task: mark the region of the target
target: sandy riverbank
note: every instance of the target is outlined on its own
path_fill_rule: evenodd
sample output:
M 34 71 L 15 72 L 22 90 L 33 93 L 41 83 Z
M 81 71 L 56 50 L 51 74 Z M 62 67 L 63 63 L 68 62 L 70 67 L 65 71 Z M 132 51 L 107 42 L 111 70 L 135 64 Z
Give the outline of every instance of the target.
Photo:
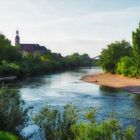
M 87 75 L 81 78 L 83 79 L 80 79 L 86 82 L 92 83 L 100 85 L 109 86 L 107 87 L 121 88 L 128 91 L 133 93 L 140 94 L 140 79 L 132 78 L 128 78 L 123 76 L 111 74 L 109 73 L 98 73 L 100 74 L 91 75 Z

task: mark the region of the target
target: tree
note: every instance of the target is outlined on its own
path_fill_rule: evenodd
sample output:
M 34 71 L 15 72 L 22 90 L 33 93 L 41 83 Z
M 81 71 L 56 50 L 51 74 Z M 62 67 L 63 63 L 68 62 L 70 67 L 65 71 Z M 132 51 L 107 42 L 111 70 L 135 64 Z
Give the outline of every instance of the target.
M 13 61 L 17 61 L 21 60 L 21 55 L 18 51 L 16 47 L 12 46 L 10 41 L 7 39 L 6 38 L 4 35 L 0 35 L 0 62 L 4 60 L 12 62 Z
M 11 45 L 11 41 L 7 39 L 4 35 L 0 34 L 0 47 L 6 46 L 10 46 Z
M 19 50 L 20 45 L 15 47 L 11 45 L 11 43 L 5 36 L 0 34 L 0 76 L 9 76 L 14 75 L 20 77 L 24 76 L 25 75 L 30 75 L 47 72 L 51 72 L 69 69 L 71 68 L 87 66 L 92 66 L 93 64 L 93 59 L 92 59 L 86 54 L 81 55 L 77 53 L 64 57 L 61 54 L 57 53 L 52 53 L 51 51 L 47 51 L 45 54 L 41 55 L 37 53 L 37 52 L 33 54 L 28 52 L 20 52 Z
M 20 126 L 22 126 L 26 121 L 27 117 L 27 113 L 28 109 L 24 109 L 22 106 L 23 104 L 23 100 L 22 102 L 20 94 L 18 94 L 18 91 L 11 89 L 5 88 L 1 88 L 0 91 L 0 130 L 2 131 L 6 131 L 16 134 L 18 133 L 17 127 Z
M 130 43 L 124 40 L 120 41 L 121 42 L 117 41 L 114 43 L 110 43 L 112 44 L 108 45 L 107 49 L 103 49 L 101 53 L 100 59 L 100 63 L 103 69 L 107 72 L 116 73 L 117 64 L 120 58 L 124 56 L 131 56 L 132 49 Z
M 137 71 L 137 76 L 140 76 L 140 23 L 139 26 L 136 30 L 136 31 L 132 33 L 132 38 L 133 48 L 133 52 L 135 64 Z
M 71 64 L 71 67 L 75 67 L 88 66 L 92 66 L 93 62 L 93 60 L 87 55 L 89 54 L 85 54 L 81 55 L 77 53 L 75 53 L 66 57 L 68 62 Z
M 127 56 L 125 56 L 121 58 L 117 65 L 117 73 L 121 74 L 125 76 L 134 77 L 138 76 L 137 75 L 136 66 L 135 68 L 134 62 L 132 58 Z

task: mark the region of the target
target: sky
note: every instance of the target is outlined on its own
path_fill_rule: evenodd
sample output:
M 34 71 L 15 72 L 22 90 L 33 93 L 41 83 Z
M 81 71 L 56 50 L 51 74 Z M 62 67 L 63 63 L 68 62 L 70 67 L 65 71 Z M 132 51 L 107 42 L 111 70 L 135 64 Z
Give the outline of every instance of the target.
M 65 56 L 77 52 L 81 54 L 88 53 L 92 57 L 99 55 L 102 49 L 107 47 L 107 44 L 124 39 L 130 42 L 132 41 L 131 38 L 132 31 L 133 31 L 137 28 L 140 21 L 140 0 L 0 0 L 0 33 L 3 33 L 9 39 L 14 43 L 15 34 L 16 30 L 19 30 L 21 41 L 21 43 L 38 43 L 45 46 L 50 49 L 54 52 L 60 53 Z

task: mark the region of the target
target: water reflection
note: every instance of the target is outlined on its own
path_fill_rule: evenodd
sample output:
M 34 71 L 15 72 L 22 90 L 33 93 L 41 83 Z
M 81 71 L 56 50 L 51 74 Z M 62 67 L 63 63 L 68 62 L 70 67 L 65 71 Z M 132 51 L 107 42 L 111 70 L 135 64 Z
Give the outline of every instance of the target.
M 103 86 L 99 86 L 101 91 L 103 91 L 103 93 L 108 93 L 113 92 L 111 93 L 116 93 L 121 91 L 121 89 L 119 89 L 111 87 Z

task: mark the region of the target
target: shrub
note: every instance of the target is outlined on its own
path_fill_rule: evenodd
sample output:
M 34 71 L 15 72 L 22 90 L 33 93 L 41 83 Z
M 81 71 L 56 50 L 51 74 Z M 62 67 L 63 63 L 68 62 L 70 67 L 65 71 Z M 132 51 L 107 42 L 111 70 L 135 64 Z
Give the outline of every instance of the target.
M 48 106 L 43 109 L 39 114 L 38 113 L 34 119 L 34 120 L 37 124 L 41 126 L 44 131 L 46 138 L 46 139 L 51 140 L 134 140 L 135 136 L 135 129 L 132 127 L 127 127 L 126 129 L 122 129 L 120 124 L 118 120 L 114 118 L 110 118 L 100 122 L 96 122 L 95 117 L 95 111 L 94 109 L 87 112 L 84 119 L 80 121 L 79 115 L 78 114 L 76 108 L 70 105 L 66 105 L 63 112 L 61 112 L 55 109 L 49 108 Z
M 71 127 L 72 133 L 73 131 L 74 139 L 72 140 L 134 140 L 135 138 L 135 131 L 134 127 L 130 126 L 126 128 L 127 129 L 123 131 L 119 122 L 117 119 L 111 118 L 113 119 L 108 119 L 101 122 L 95 122 L 97 123 L 89 122 L 81 122 L 80 124 L 76 124 Z
M 131 56 L 132 54 L 132 49 L 130 45 L 130 43 L 129 43 L 124 40 L 120 41 L 122 42 L 118 42 L 118 41 L 114 43 L 109 44 L 106 49 L 103 49 L 101 53 L 100 59 L 100 63 L 104 71 L 105 70 L 106 72 L 115 73 L 116 73 L 117 65 L 117 64 L 120 59 L 121 58 L 125 56 Z
M 59 130 L 60 124 L 60 115 L 58 111 L 56 110 L 48 109 L 50 108 L 46 107 L 39 113 L 41 114 L 36 115 L 36 117 L 34 119 L 35 122 L 43 128 L 45 135 L 48 140 L 54 139 L 54 140 L 60 137 L 60 128 Z
M 17 90 L 14 90 L 5 88 L 1 88 L 0 91 L 0 130 L 5 131 L 12 132 L 10 133 L 18 134 L 18 132 L 17 127 L 23 125 L 27 118 L 27 109 L 23 109 L 22 104 L 23 106 L 23 101 L 21 99 L 20 95 L 19 95 Z
M 71 105 L 67 105 L 65 106 L 64 107 L 64 111 L 62 115 L 61 122 L 61 129 L 60 127 L 62 134 L 62 135 L 61 139 L 64 140 L 73 139 L 74 137 L 74 136 L 71 130 L 72 125 L 76 124 L 78 120 L 79 116 L 78 118 L 79 115 L 77 114 L 78 110 L 73 106 Z
M 134 67 L 133 59 L 130 57 L 125 56 L 124 58 L 123 56 L 117 64 L 117 73 L 120 74 L 125 75 L 123 76 L 136 77 L 137 75 L 137 70 L 135 66 Z
M 71 131 L 71 126 L 77 122 L 78 117 L 76 112 L 78 111 L 74 107 L 70 105 L 66 105 L 64 108 L 64 112 L 61 114 L 58 110 L 51 108 L 50 108 L 47 106 L 43 108 L 39 114 L 37 114 L 33 120 L 43 129 L 47 140 L 65 140 L 72 139 L 73 137 L 73 135 Z
M 15 136 L 7 132 L 4 132 L 0 131 L 0 140 L 17 140 L 19 139 Z
M 21 69 L 20 65 L 19 65 L 15 63 L 9 63 L 5 61 L 2 61 L 1 65 L 0 66 L 0 76 L 4 76 L 15 75 L 19 75 L 21 71 Z
M 125 136 L 125 140 L 134 140 L 136 138 L 134 136 L 135 130 L 133 126 L 130 126 L 126 128 L 124 138 Z

